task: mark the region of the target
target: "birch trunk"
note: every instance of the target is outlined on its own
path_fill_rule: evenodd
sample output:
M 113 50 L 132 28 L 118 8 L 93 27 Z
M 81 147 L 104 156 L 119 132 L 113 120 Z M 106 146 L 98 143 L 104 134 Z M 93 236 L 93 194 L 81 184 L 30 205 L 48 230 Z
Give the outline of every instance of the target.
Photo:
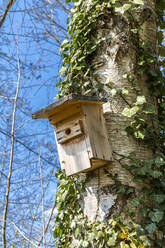
M 137 75 L 137 62 L 139 54 L 139 45 L 138 35 L 131 33 L 132 25 L 126 14 L 118 14 L 114 15 L 106 15 L 101 19 L 97 25 L 97 33 L 98 37 L 104 37 L 105 39 L 104 45 L 98 49 L 97 53 L 91 60 L 94 70 L 93 84 L 98 80 L 103 84 L 101 95 L 107 98 L 110 101 L 104 105 L 104 111 L 109 137 L 112 146 L 113 154 L 113 162 L 109 164 L 106 168 L 107 171 L 114 175 L 118 174 L 118 179 L 122 184 L 131 186 L 136 188 L 136 194 L 140 194 L 141 186 L 140 184 L 134 182 L 132 177 L 127 170 L 123 169 L 123 165 L 128 164 L 128 155 L 132 152 L 136 152 L 138 159 L 144 159 L 152 154 L 151 150 L 142 142 L 139 142 L 126 134 L 125 128 L 130 124 L 131 119 L 123 116 L 122 112 L 124 108 L 132 106 L 136 101 L 137 95 L 141 96 L 145 96 L 150 103 L 154 104 L 154 99 L 150 95 L 147 83 L 147 76 L 145 75 L 141 76 Z M 91 172 L 91 175 L 85 185 L 85 191 L 83 194 L 83 212 L 87 215 L 89 220 L 103 220 L 117 212 L 122 214 L 127 204 L 127 199 L 117 194 L 117 188 L 114 180 L 107 176 L 104 168 Z M 156 52 L 157 36 L 156 25 L 155 0 L 144 0 L 145 4 L 141 6 L 137 15 L 138 22 L 141 28 L 140 34 L 140 38 L 147 41 L 150 45 L 150 47 L 154 53 Z M 120 95 L 112 96 L 110 89 L 111 85 L 119 92 L 124 88 L 128 90 L 129 94 L 124 96 Z M 128 74 L 130 78 L 137 78 L 138 91 L 133 90 L 131 82 L 124 76 Z

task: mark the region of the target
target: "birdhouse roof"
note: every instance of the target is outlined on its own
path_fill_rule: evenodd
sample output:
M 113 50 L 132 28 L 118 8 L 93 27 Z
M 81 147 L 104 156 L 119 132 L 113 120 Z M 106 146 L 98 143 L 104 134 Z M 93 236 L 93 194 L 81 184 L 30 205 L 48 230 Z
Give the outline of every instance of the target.
M 49 118 L 53 115 L 60 112 L 60 111 L 64 111 L 67 109 L 72 108 L 72 106 L 78 103 L 87 104 L 102 104 L 108 101 L 104 98 L 102 98 L 87 96 L 73 94 L 69 94 L 71 95 L 66 96 L 51 104 L 33 113 L 32 116 L 33 119 L 45 118 Z

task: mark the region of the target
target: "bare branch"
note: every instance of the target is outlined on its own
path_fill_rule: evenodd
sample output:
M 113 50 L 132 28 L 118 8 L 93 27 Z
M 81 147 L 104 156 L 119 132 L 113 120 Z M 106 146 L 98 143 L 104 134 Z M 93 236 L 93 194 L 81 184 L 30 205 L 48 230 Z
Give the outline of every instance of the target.
M 23 232 L 14 224 L 16 223 L 12 223 L 16 229 L 21 235 L 24 239 L 28 241 L 29 243 L 37 248 L 39 248 L 39 246 L 38 246 L 33 242 L 27 238 Z
M 0 28 L 1 28 L 4 22 L 7 15 L 7 14 L 12 6 L 14 4 L 15 0 L 9 0 L 5 10 L 1 17 L 0 24 Z
M 43 226 L 42 231 L 43 243 L 43 247 L 45 248 L 45 216 L 44 201 L 44 191 L 43 182 L 42 167 L 40 156 L 39 157 L 40 171 L 40 176 L 41 186 L 41 190 L 42 194 L 41 192 L 42 206 L 42 218 Z
M 20 73 L 19 53 L 18 48 L 18 41 L 16 37 L 17 55 L 17 60 L 18 78 L 16 92 L 15 96 L 13 112 L 12 126 L 11 135 L 11 148 L 10 157 L 9 168 L 7 184 L 6 194 L 5 199 L 5 203 L 3 216 L 2 231 L 2 238 L 3 248 L 6 248 L 6 230 L 7 218 L 9 202 L 9 198 L 11 183 L 12 171 L 13 163 L 14 151 L 14 147 L 15 139 L 14 141 L 15 127 L 15 121 L 17 106 L 18 93 L 19 93 L 20 78 L 21 74 Z
M 52 207 L 50 215 L 46 226 L 44 231 L 44 235 L 46 233 L 50 224 L 50 222 L 52 218 L 56 204 L 56 203 L 55 201 Z M 38 246 L 40 246 L 44 237 L 43 238 L 43 234 L 38 244 Z

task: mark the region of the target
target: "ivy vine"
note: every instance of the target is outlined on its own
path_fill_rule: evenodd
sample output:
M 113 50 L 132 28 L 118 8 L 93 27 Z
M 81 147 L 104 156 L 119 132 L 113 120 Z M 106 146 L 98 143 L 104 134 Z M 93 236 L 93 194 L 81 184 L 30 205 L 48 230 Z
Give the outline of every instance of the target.
M 81 194 L 86 178 L 82 175 L 67 178 L 63 172 L 58 171 L 57 176 L 59 180 L 59 185 L 56 197 L 56 203 L 58 211 L 55 222 L 54 233 L 57 248 L 86 248 L 94 247 L 101 248 L 111 247 L 130 248 L 158 247 L 162 248 L 165 232 L 165 129 L 165 97 L 164 68 L 165 49 L 163 44 L 165 25 L 163 17 L 165 6 L 165 0 L 156 1 L 157 9 L 158 40 L 159 58 L 152 50 L 145 40 L 139 40 L 139 58 L 137 72 L 140 75 L 147 74 L 151 96 L 157 100 L 155 105 L 151 104 L 144 96 L 138 95 L 135 103 L 131 106 L 124 108 L 122 114 L 131 119 L 130 125 L 126 128 L 127 134 L 140 141 L 145 142 L 154 154 L 142 161 L 136 157 L 136 153 L 128 154 L 130 164 L 124 166 L 133 176 L 135 181 L 145 182 L 147 186 L 143 187 L 141 196 L 130 199 L 130 203 L 143 218 L 142 226 L 134 223 L 134 217 L 130 207 L 128 210 L 129 216 L 126 223 L 123 216 L 116 216 L 104 222 L 95 221 L 90 223 L 84 215 L 80 204 L 81 200 Z M 119 13 L 123 14 L 130 11 L 136 12 L 139 6 L 143 5 L 143 0 L 131 0 L 122 2 L 118 0 L 91 0 L 89 5 L 86 1 L 80 0 L 74 0 L 74 6 L 71 17 L 68 18 L 68 28 L 67 39 L 63 41 L 60 51 L 63 58 L 63 64 L 60 70 L 61 77 L 58 83 L 59 89 L 59 97 L 71 93 L 79 93 L 85 95 L 99 95 L 99 91 L 102 90 L 102 85 L 98 82 L 93 84 L 92 76 L 93 69 L 91 59 L 94 54 L 104 41 L 104 37 L 95 36 L 98 21 L 104 15 Z M 125 76 L 137 91 L 136 78 L 132 78 L 128 75 Z M 138 35 L 140 29 L 135 20 L 131 32 Z M 122 95 L 129 94 L 128 89 L 122 89 Z M 148 117 L 152 119 L 152 124 L 147 123 Z M 129 194 L 124 189 L 122 194 Z M 111 90 L 116 94 L 116 89 Z

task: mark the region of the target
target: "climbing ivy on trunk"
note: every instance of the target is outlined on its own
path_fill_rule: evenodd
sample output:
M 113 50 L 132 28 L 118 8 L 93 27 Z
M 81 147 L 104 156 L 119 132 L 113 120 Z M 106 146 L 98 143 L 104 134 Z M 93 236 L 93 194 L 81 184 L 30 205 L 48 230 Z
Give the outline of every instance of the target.
M 119 182 L 118 178 L 106 171 L 107 175 L 113 178 L 117 186 L 117 193 L 124 197 L 129 198 L 129 202 L 122 214 L 114 213 L 103 222 L 97 220 L 89 221 L 86 215 L 84 216 L 81 203 L 83 188 L 88 176 L 81 175 L 68 178 L 60 170 L 57 174 L 59 181 L 59 186 L 56 198 L 58 213 L 55 220 L 54 233 L 57 248 L 68 247 L 70 248 L 75 247 L 83 248 L 88 247 L 96 247 L 103 248 L 107 247 L 134 248 L 153 247 L 164 247 L 165 238 L 165 124 L 165 100 L 164 65 L 165 49 L 163 44 L 165 24 L 163 17 L 165 6 L 165 0 L 155 1 L 157 14 L 157 44 L 152 46 L 148 40 L 141 36 L 141 28 L 137 13 L 143 8 L 145 0 L 131 0 L 127 1 L 111 0 L 102 0 L 78 1 L 74 0 L 74 7 L 71 11 L 71 15 L 68 19 L 68 31 L 66 39 L 61 45 L 60 53 L 63 57 L 63 64 L 60 70 L 61 77 L 58 84 L 60 90 L 58 96 L 60 97 L 70 93 L 79 93 L 85 95 L 93 95 L 100 96 L 108 91 L 109 96 L 108 99 L 121 98 L 126 102 L 128 106 L 123 108 L 121 114 L 130 120 L 125 130 L 133 139 L 146 145 L 151 152 L 149 156 L 144 159 L 137 157 L 136 151 L 126 156 L 130 163 L 123 165 L 133 177 L 135 182 L 144 184 L 139 195 L 135 194 L 135 189 Z M 120 88 L 113 84 L 109 78 L 103 83 L 95 72 L 96 68 L 100 68 L 104 62 L 94 63 L 94 59 L 97 53 L 104 45 L 106 37 L 99 35 L 98 28 L 102 25 L 103 29 L 109 16 L 113 17 L 120 16 L 129 26 L 129 34 L 134 43 L 137 50 L 136 72 L 134 76 L 124 73 L 123 77 L 132 85 L 131 89 L 134 93 L 133 101 L 130 103 L 126 100 L 129 99 L 130 90 L 126 88 Z M 152 99 L 152 101 L 140 92 L 138 83 L 140 78 L 144 77 Z M 141 224 L 138 222 L 137 215 L 141 220 Z M 151 14 L 144 11 L 146 15 Z

